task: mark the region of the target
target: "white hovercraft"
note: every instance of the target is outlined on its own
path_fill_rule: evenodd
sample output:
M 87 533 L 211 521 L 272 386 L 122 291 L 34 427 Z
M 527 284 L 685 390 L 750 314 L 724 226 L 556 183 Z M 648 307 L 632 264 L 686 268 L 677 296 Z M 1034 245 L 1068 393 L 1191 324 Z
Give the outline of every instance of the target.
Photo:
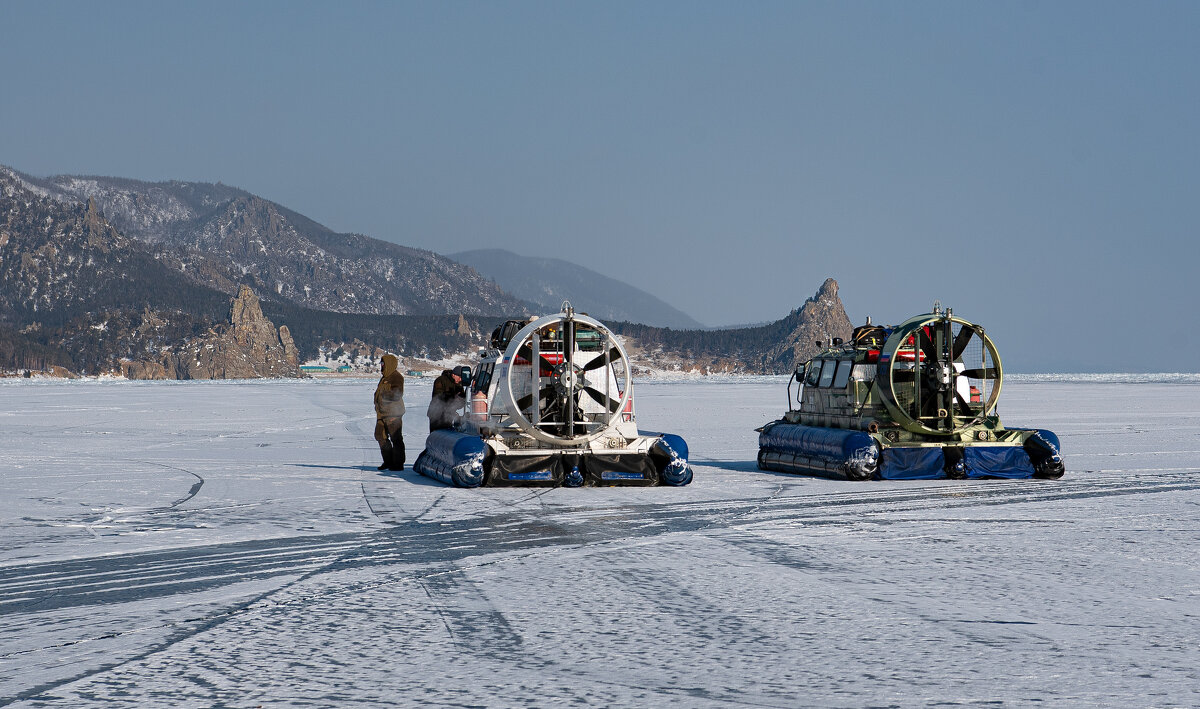
M 693 480 L 685 441 L 677 435 L 638 431 L 629 358 L 617 337 L 599 321 L 575 311 L 565 302 L 560 313 L 531 320 L 510 320 L 495 331 L 474 372 L 461 368 L 468 391 L 466 411 L 454 428 L 431 432 L 413 468 L 420 474 L 460 487 L 499 486 L 620 486 L 685 485 Z

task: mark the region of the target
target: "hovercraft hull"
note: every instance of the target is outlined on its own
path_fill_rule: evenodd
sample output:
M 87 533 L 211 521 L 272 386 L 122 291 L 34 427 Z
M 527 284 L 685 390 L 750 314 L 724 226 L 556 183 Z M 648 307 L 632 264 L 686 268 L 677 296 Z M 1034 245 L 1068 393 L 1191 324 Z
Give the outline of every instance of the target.
M 1024 428 L 1016 440 L 1004 444 L 966 442 L 928 443 L 917 445 L 893 445 L 882 435 L 857 430 L 819 427 L 775 421 L 760 431 L 758 467 L 765 470 L 851 480 L 879 479 L 890 480 L 922 480 L 952 478 L 1061 478 L 1063 470 L 1057 437 L 1049 431 Z
M 449 429 L 431 431 L 427 438 L 425 447 L 414 463 L 414 470 L 423 475 L 457 487 L 472 488 L 481 486 L 485 481 L 485 464 L 490 450 L 481 437 Z
M 766 425 L 760 433 L 758 463 L 760 469 L 854 480 L 866 479 L 874 475 L 878 467 L 880 445 L 870 434 L 862 431 L 808 426 L 778 421 Z
M 595 452 L 590 449 L 510 449 L 500 444 L 494 446 L 478 435 L 452 430 L 441 430 L 430 433 L 425 449 L 414 463 L 414 470 L 423 475 L 457 487 L 544 487 L 688 485 L 693 475 L 687 460 L 688 449 L 682 438 L 672 434 L 640 434 L 647 439 L 646 452 L 634 451 Z

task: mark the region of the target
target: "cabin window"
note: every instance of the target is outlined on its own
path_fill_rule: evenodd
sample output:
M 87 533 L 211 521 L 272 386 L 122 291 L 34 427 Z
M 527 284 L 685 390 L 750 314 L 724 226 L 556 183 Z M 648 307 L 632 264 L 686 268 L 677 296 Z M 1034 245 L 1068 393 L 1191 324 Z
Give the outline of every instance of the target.
M 494 366 L 495 362 L 487 362 L 479 365 L 473 377 L 473 391 L 487 393 L 492 376 Z
M 812 386 L 817 386 L 820 377 L 821 369 L 821 360 L 814 360 L 809 362 L 806 368 L 806 384 Z
M 849 380 L 853 364 L 853 360 L 839 360 L 836 372 L 833 381 L 833 388 L 845 388 Z
M 878 367 L 874 364 L 855 364 L 850 378 L 855 381 L 866 382 L 874 381 Z
M 829 361 L 824 361 L 820 378 L 819 385 L 820 387 L 825 388 L 829 387 L 833 381 L 836 370 L 836 361 L 828 360 Z

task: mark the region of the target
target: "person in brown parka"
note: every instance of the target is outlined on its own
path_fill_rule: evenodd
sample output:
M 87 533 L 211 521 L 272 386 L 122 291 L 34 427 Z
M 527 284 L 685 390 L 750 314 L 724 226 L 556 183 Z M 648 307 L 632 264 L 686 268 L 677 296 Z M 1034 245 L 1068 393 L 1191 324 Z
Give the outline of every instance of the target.
M 456 371 L 447 369 L 434 381 L 431 401 L 427 411 L 430 424 L 430 432 L 443 429 L 452 428 L 457 418 L 457 410 L 464 407 L 466 402 L 465 388 L 462 383 L 462 378 Z
M 398 359 L 395 355 L 384 354 L 381 361 L 381 378 L 375 391 L 374 402 L 377 418 L 374 437 L 378 441 L 383 462 L 378 468 L 396 471 L 403 470 L 405 462 L 405 449 L 402 434 L 402 421 L 405 408 L 403 400 L 404 378 L 398 370 Z

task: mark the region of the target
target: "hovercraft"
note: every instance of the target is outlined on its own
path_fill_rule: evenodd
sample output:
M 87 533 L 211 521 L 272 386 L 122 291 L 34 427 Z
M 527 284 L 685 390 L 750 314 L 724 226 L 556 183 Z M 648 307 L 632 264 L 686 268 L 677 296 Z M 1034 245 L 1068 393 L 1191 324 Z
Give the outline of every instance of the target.
M 626 351 L 613 333 L 599 321 L 577 312 L 564 302 L 562 312 L 528 321 L 512 319 L 495 331 L 477 366 L 464 374 L 468 387 L 467 410 L 453 429 L 432 431 L 413 469 L 424 475 L 458 487 L 503 486 L 617 486 L 688 485 L 693 477 L 685 441 L 677 435 L 638 431 L 631 368 Z
M 935 304 L 933 312 L 914 317 L 895 327 L 880 327 L 869 323 L 855 328 L 849 344 L 837 338 L 794 372 L 788 384 L 789 409 L 782 418 L 760 428 L 758 463 L 760 469 L 854 480 L 877 479 L 1000 478 L 1060 478 L 1065 470 L 1058 439 L 1050 430 L 1004 427 L 995 411 L 1004 376 L 997 350 L 982 327 L 957 317 Z M 798 384 L 794 400 L 791 387 Z

